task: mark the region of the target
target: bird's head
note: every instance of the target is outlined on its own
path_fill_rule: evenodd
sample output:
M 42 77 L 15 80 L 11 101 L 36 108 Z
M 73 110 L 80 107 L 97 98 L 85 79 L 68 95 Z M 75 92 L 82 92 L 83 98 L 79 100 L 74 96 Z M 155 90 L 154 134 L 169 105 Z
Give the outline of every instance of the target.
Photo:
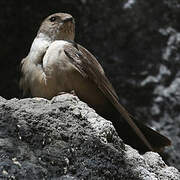
M 75 35 L 75 24 L 74 19 L 70 14 L 64 13 L 57 13 L 53 14 L 44 19 L 44 20 L 41 25 L 38 32 L 38 35 L 42 33 L 43 34 L 47 36 L 52 40 L 50 41 L 61 40 L 72 40 L 73 42 Z

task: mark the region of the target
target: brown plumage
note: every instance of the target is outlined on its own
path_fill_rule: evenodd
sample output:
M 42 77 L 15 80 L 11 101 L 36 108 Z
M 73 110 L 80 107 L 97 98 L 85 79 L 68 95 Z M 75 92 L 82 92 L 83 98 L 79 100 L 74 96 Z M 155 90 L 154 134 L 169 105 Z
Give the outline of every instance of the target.
M 90 52 L 80 45 L 79 45 L 74 42 L 75 30 L 74 20 L 71 15 L 63 13 L 56 13 L 46 18 L 43 22 L 32 45 L 28 56 L 22 60 L 22 72 L 23 76 L 20 80 L 20 88 L 22 88 L 25 95 L 35 97 L 43 97 L 49 99 L 57 95 L 61 92 L 70 92 L 74 90 L 76 94 L 80 99 L 88 104 L 93 108 L 103 117 L 112 121 L 119 135 L 126 143 L 131 145 L 141 151 L 145 151 L 149 150 L 158 151 L 164 147 L 171 144 L 169 139 L 139 122 L 133 119 L 125 109 L 119 102 L 117 94 L 106 76 L 101 66 L 96 59 Z

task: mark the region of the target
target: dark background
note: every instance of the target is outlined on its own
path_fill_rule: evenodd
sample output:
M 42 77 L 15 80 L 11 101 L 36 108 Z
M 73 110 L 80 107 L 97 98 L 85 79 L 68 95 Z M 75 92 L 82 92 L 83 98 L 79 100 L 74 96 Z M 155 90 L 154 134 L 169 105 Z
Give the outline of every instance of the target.
M 132 1 L 122 0 L 119 1 L 115 0 L 62 0 L 44 1 L 40 0 L 36 1 L 24 1 L 0 0 L 0 7 L 0 95 L 7 99 L 15 98 L 20 98 L 20 92 L 18 86 L 19 76 L 18 67 L 22 58 L 24 58 L 27 54 L 41 22 L 47 16 L 56 12 L 67 12 L 74 16 L 76 23 L 76 41 L 84 46 L 94 54 L 102 65 L 108 77 L 114 86 L 120 98 L 120 102 L 127 107 L 130 112 L 136 116 L 171 138 L 174 145 L 166 151 L 168 156 L 167 162 L 180 168 L 179 161 L 180 146 L 179 133 L 180 124 L 179 115 L 180 106 L 179 101 L 179 93 L 180 87 L 179 78 L 180 56 L 180 36 L 178 32 L 180 31 L 180 2 L 177 0 L 134 0 L 133 4 L 127 4 Z

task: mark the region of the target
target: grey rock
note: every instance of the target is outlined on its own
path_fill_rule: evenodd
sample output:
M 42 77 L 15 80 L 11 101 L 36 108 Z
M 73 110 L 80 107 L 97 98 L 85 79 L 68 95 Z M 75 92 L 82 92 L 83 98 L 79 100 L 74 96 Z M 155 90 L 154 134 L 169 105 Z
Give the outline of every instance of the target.
M 180 179 L 180 174 L 178 170 L 173 167 L 167 166 L 158 153 L 148 152 L 141 156 L 135 149 L 133 149 L 129 146 L 124 144 L 117 134 L 111 122 L 104 119 L 94 112 L 95 111 L 82 102 L 75 96 L 69 94 L 65 94 L 60 96 L 54 97 L 51 101 L 41 98 L 16 99 L 6 100 L 0 97 L 0 179 L 54 179 L 68 180 L 87 179 L 96 179 L 147 180 L 161 180 Z
M 76 41 L 84 46 L 94 54 L 102 65 L 108 77 L 114 86 L 118 94 L 121 103 L 127 108 L 130 113 L 138 119 L 158 130 L 172 140 L 172 147 L 167 149 L 164 156 L 169 165 L 174 166 L 180 170 L 180 149 L 179 116 L 180 102 L 179 95 L 180 83 L 179 79 L 180 59 L 180 0 L 126 0 L 122 1 L 112 0 L 75 0 L 60 0 L 46 1 L 42 0 L 20 1 L 16 1 L 0 0 L 0 11 L 1 15 L 0 22 L 0 80 L 1 84 L 0 89 L 0 95 L 8 99 L 15 97 L 19 97 L 18 81 L 19 77 L 18 68 L 21 59 L 27 55 L 32 41 L 35 36 L 40 23 L 45 16 L 57 12 L 66 12 L 70 13 L 75 17 L 76 23 Z M 78 117 L 78 110 L 74 110 Z M 85 110 L 82 114 L 86 114 Z

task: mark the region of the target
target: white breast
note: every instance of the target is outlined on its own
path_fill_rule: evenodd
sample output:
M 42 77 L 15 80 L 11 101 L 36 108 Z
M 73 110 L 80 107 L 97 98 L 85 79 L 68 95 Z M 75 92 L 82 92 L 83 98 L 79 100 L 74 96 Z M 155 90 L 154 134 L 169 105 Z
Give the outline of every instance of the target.
M 39 36 L 35 38 L 32 44 L 29 55 L 28 55 L 30 60 L 34 62 L 37 62 L 39 58 L 42 58 L 40 57 L 44 54 L 51 43 L 50 39 L 45 35 L 41 33 L 40 35 L 39 33 Z
M 68 42 L 63 40 L 58 40 L 56 41 L 55 41 L 52 43 L 51 44 L 47 50 L 45 55 L 43 59 L 43 67 L 46 68 L 50 66 L 55 65 L 58 63 L 60 63 L 61 58 L 60 55 L 61 57 L 61 52 L 64 51 L 64 47 L 67 43 L 68 45 Z

